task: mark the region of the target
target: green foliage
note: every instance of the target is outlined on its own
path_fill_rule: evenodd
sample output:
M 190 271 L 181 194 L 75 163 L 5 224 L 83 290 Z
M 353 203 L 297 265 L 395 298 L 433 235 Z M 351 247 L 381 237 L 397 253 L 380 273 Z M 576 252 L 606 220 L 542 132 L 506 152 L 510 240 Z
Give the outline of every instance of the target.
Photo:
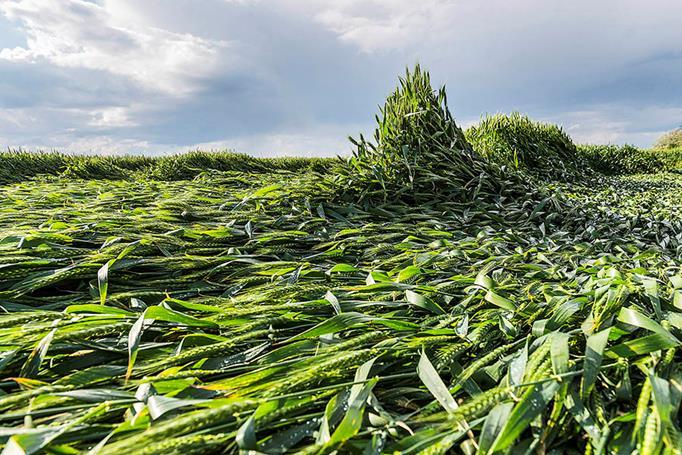
M 321 158 L 304 158 L 296 157 L 274 158 L 257 158 L 249 155 L 226 152 L 210 152 L 195 151 L 157 158 L 145 171 L 150 177 L 161 180 L 191 179 L 204 172 L 211 171 L 267 172 L 278 171 L 305 172 L 311 171 L 320 172 L 325 171 L 336 164 L 336 160 Z
M 660 150 L 655 150 L 656 155 L 657 159 L 661 160 L 664 164 L 666 170 L 671 171 L 682 172 L 682 148 L 676 148 L 678 149 Z
M 19 150 L 9 150 L 5 152 L 0 152 L 0 183 L 5 183 L 16 182 L 39 175 L 55 175 L 63 172 L 66 167 L 66 156 L 60 153 L 52 152 L 33 153 Z
M 66 178 L 95 179 L 107 179 L 122 180 L 131 178 L 133 173 L 147 168 L 152 165 L 153 159 L 140 156 L 124 156 L 120 157 L 102 156 L 70 156 L 64 160 L 65 168 L 60 175 Z
M 664 162 L 661 158 L 662 154 L 654 151 L 637 148 L 631 145 L 580 145 L 578 148 L 580 155 L 582 155 L 592 168 L 601 173 L 608 175 L 621 175 L 641 173 L 651 173 L 665 170 L 666 166 Z
M 69 155 L 56 152 L 31 152 L 20 150 L 10 150 L 5 152 L 0 152 L 0 183 L 18 182 L 38 176 L 59 176 L 67 178 L 127 180 L 144 177 L 160 180 L 170 180 L 191 179 L 205 172 L 220 171 L 265 172 L 281 171 L 300 172 L 322 172 L 333 170 L 338 161 L 332 159 L 291 157 L 277 158 L 258 158 L 243 154 L 228 152 L 208 152 L 196 151 L 166 156 L 154 157 L 130 155 L 124 156 Z
M 654 149 L 667 150 L 678 149 L 682 149 L 682 128 L 678 128 L 665 134 L 658 139 L 654 145 Z
M 585 167 L 570 137 L 558 125 L 536 122 L 525 116 L 515 112 L 510 115 L 498 114 L 483 118 L 480 123 L 467 129 L 465 135 L 476 151 L 490 160 L 513 169 L 530 173 L 543 178 L 556 178 L 560 179 L 573 178 L 585 172 Z
M 143 449 L 152 454 L 198 451 L 327 452 L 373 447 L 389 453 L 464 447 L 474 443 L 494 450 L 540 444 L 559 453 L 589 447 L 630 452 L 649 443 L 648 417 L 660 408 L 664 446 L 674 448 L 677 427 L 667 410 L 679 406 L 681 365 L 676 354 L 682 335 L 681 299 L 682 269 L 676 257 L 682 247 L 682 176 L 607 178 L 598 187 L 561 183 L 553 201 L 509 200 L 496 206 L 438 200 L 416 204 L 393 202 L 376 207 L 334 202 L 335 188 L 328 187 L 315 175 L 227 172 L 214 172 L 183 181 L 47 179 L 3 186 L 0 204 L 0 301 L 5 312 L 0 318 L 1 374 L 0 412 L 9 445 L 29 452 L 89 450 L 99 443 L 103 454 L 131 453 Z M 653 390 L 640 400 L 641 388 L 650 375 Z
M 507 189 L 504 180 L 510 176 L 504 176 L 494 164 L 489 163 L 472 150 L 448 109 L 445 89 L 433 90 L 429 74 L 417 66 L 399 80 L 399 86 L 387 99 L 376 118 L 377 124 L 374 134 L 374 143 L 361 136 L 359 140 L 350 139 L 357 148 L 341 169 L 338 183 L 345 192 L 361 200 L 378 200 L 397 199 L 416 201 L 432 199 L 438 197 L 453 200 L 467 200 L 497 194 Z
M 606 175 L 623 175 L 643 173 L 652 173 L 682 170 L 682 149 L 660 150 L 641 149 L 630 145 L 579 145 L 578 150 L 579 155 L 583 157 L 592 169 Z
M 328 160 L 260 160 L 232 154 L 193 153 L 157 159 L 72 157 L 58 154 L 1 156 L 19 182 L 0 185 L 0 444 L 6 453 L 115 454 L 300 453 L 677 453 L 681 441 L 679 410 L 682 403 L 682 175 L 663 173 L 547 181 L 549 174 L 519 168 L 529 182 L 470 151 L 448 113 L 444 93 L 430 90 L 427 75 L 416 69 L 386 103 L 375 147 L 360 139 L 357 152 L 336 179 Z M 25 179 L 45 173 L 59 177 Z

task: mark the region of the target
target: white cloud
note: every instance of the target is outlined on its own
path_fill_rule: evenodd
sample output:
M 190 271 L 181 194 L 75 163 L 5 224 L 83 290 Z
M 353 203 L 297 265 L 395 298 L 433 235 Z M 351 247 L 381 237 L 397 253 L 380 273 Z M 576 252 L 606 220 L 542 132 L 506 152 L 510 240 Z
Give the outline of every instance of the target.
M 619 0 L 554 2 L 543 0 L 420 0 L 340 0 L 333 2 L 317 1 L 314 19 L 335 34 L 340 42 L 350 45 L 371 56 L 390 55 L 408 65 L 420 61 L 430 67 L 436 76 L 440 75 L 456 90 L 473 93 L 521 93 L 537 92 L 537 96 L 548 99 L 551 94 L 583 89 L 598 81 L 625 74 L 631 66 L 667 53 L 678 53 L 682 35 L 679 19 L 682 15 L 682 2 L 674 0 Z
M 316 15 L 316 20 L 327 26 L 338 35 L 341 40 L 355 44 L 363 51 L 369 53 L 388 50 L 406 50 L 429 38 L 438 36 L 442 39 L 444 33 L 450 34 L 445 26 L 444 21 L 452 17 L 457 5 L 453 1 L 433 0 L 414 1 L 410 0 L 345 0 L 337 2 L 328 3 Z
M 56 135 L 20 144 L 14 144 L 0 137 L 1 143 L 12 149 L 21 149 L 33 151 L 44 150 L 55 150 L 67 153 L 80 154 L 111 155 L 140 154 L 149 155 L 156 155 L 185 150 L 183 147 L 154 143 L 143 139 L 121 138 L 103 135 L 96 135 L 79 137 L 74 135 L 72 130 L 66 129 Z
M 126 127 L 135 126 L 138 124 L 130 118 L 130 108 L 126 107 L 109 107 L 103 109 L 91 111 L 91 120 L 88 125 L 105 128 Z
M 50 148 L 76 153 L 106 155 L 144 154 L 149 155 L 157 155 L 168 151 L 168 146 L 164 144 L 155 144 L 145 140 L 127 139 L 120 139 L 109 136 L 91 136 L 87 137 L 76 138 L 73 140 L 63 140 L 58 146 L 50 145 Z M 36 148 L 46 148 L 44 146 Z
M 591 0 L 578 0 L 560 3 L 541 0 L 488 0 L 484 2 L 468 0 L 339 0 L 332 2 L 314 1 L 317 9 L 314 18 L 336 33 L 340 39 L 354 44 L 364 51 L 397 50 L 408 53 L 417 50 L 431 54 L 459 52 L 468 48 L 485 59 L 484 51 L 492 49 L 506 50 L 513 55 L 529 55 L 534 50 L 553 50 L 560 54 L 570 50 L 592 56 L 598 51 L 608 49 L 618 56 L 629 55 L 638 56 L 660 46 L 676 50 L 682 30 L 678 27 L 682 4 L 674 0 L 606 0 L 596 3 Z M 518 47 L 523 42 L 527 47 Z M 608 59 L 614 55 L 604 55 Z
M 26 124 L 35 120 L 28 112 L 20 110 L 6 109 L 0 109 L 0 122 L 11 125 L 13 129 L 23 128 Z
M 38 62 L 44 59 L 60 67 L 81 68 L 100 70 L 130 78 L 148 89 L 172 95 L 188 95 L 197 89 L 201 78 L 216 74 L 227 64 L 223 50 L 234 45 L 222 40 L 208 40 L 185 33 L 178 33 L 153 27 L 141 21 L 127 22 L 120 16 L 112 13 L 105 2 L 102 6 L 81 0 L 6 0 L 0 3 L 0 10 L 9 20 L 22 22 L 27 38 L 27 47 L 3 48 L 0 52 L 0 59 L 11 61 Z
M 12 109 L 0 109 L 0 147 L 21 148 L 32 150 L 57 150 L 74 153 L 90 153 L 108 155 L 139 153 L 154 155 L 183 152 L 190 150 L 229 150 L 264 157 L 293 156 L 334 156 L 351 154 L 351 145 L 347 138 L 348 133 L 368 132 L 369 126 L 356 124 L 338 124 L 298 126 L 270 132 L 235 134 L 216 140 L 204 142 L 160 142 L 146 136 L 145 132 L 135 128 L 131 120 L 126 117 L 127 110 L 116 108 L 91 111 L 71 108 L 16 108 Z M 111 128 L 123 127 L 126 134 L 112 134 Z M 136 112 L 144 107 L 135 105 L 131 109 Z M 138 117 L 144 117 L 145 113 L 140 111 Z
M 0 144 L 14 147 L 65 148 L 81 144 L 79 141 L 81 137 L 87 138 L 95 136 L 104 131 L 111 133 L 111 128 L 133 127 L 136 123 L 127 116 L 129 112 L 139 108 L 134 106 L 130 107 L 110 107 L 98 109 L 89 109 L 54 107 L 29 107 L 0 109 L 0 135 L 14 139 Z M 108 140 L 113 143 L 118 139 L 111 135 Z M 126 138 L 120 138 L 121 143 L 126 142 Z
M 222 140 L 195 144 L 187 149 L 212 150 L 231 150 L 256 156 L 268 157 L 291 156 L 322 156 L 333 157 L 339 155 L 349 155 L 351 151 L 351 144 L 347 138 L 347 133 L 367 129 L 357 125 L 327 125 L 302 130 L 286 131 L 238 136 Z
M 682 119 L 682 107 L 651 106 L 642 108 L 614 105 L 597 105 L 585 110 L 562 113 L 551 117 L 546 120 L 563 125 L 566 132 L 578 143 L 602 144 L 611 143 L 620 144 L 627 143 L 639 145 L 649 145 L 668 130 L 660 126 L 674 124 Z

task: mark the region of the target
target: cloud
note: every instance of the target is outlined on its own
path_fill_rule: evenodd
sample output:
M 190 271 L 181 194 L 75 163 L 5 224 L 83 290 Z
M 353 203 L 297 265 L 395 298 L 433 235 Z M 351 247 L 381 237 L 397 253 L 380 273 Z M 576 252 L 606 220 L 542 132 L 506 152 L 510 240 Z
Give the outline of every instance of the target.
M 122 155 L 131 154 L 160 155 L 168 152 L 169 148 L 167 144 L 155 144 L 145 140 L 127 139 L 121 139 L 108 136 L 86 136 L 88 137 L 70 138 L 65 136 L 63 141 L 59 142 L 60 137 L 55 139 L 59 145 L 50 145 L 34 146 L 33 149 L 48 149 L 55 148 L 61 150 L 65 150 L 75 153 L 106 155 Z
M 158 155 L 184 152 L 190 150 L 222 151 L 226 150 L 263 157 L 304 156 L 310 157 L 350 155 L 352 148 L 345 135 L 349 129 L 358 130 L 360 126 L 347 126 L 329 125 L 304 130 L 282 131 L 256 134 L 238 135 L 227 139 L 189 144 L 160 143 L 145 139 L 123 138 L 95 133 L 85 136 L 74 136 L 72 129 L 66 128 L 51 136 L 46 140 L 38 136 L 24 143 L 21 148 L 32 150 L 60 150 L 75 153 L 109 155 L 137 154 Z M 10 118 L 0 110 L 0 122 Z M 0 134 L 0 144 L 4 138 Z
M 192 145 L 189 149 L 212 150 L 231 150 L 256 156 L 269 157 L 292 156 L 308 156 L 312 157 L 319 156 L 333 157 L 339 155 L 351 155 L 351 144 L 346 137 L 349 130 L 363 129 L 361 125 L 323 125 L 312 129 L 288 131 L 282 131 L 233 137 L 227 140 L 199 143 Z
M 654 82 L 629 80 L 613 91 L 610 84 L 623 82 L 628 74 L 644 75 L 648 70 L 650 78 L 660 74 L 682 76 L 682 60 L 678 57 L 682 33 L 678 18 L 682 16 L 682 3 L 671 0 L 654 0 L 647 2 L 624 0 L 549 2 L 542 0 L 489 0 L 482 2 L 463 0 L 342 0 L 320 4 L 315 20 L 336 34 L 338 40 L 372 56 L 389 55 L 408 64 L 419 60 L 431 69 L 437 81 L 448 83 L 451 98 L 464 113 L 515 109 L 530 110 L 553 103 L 556 109 L 576 109 L 583 101 L 613 102 L 636 96 Z M 681 95 L 674 95 L 676 102 L 682 102 Z M 667 65 L 654 61 L 660 57 Z M 664 102 L 660 97 L 653 102 Z
M 682 58 L 678 43 L 682 41 L 682 3 L 675 0 L 620 0 L 557 2 L 538 0 L 421 0 L 267 0 L 94 0 L 0 0 L 0 101 L 0 145 L 55 147 L 75 151 L 164 153 L 200 147 L 229 148 L 260 155 L 348 153 L 347 135 L 370 131 L 374 113 L 406 67 L 420 62 L 431 71 L 435 84 L 446 83 L 450 108 L 461 125 L 473 124 L 483 113 L 520 111 L 540 120 L 559 122 L 579 141 L 626 142 L 647 145 L 661 132 L 677 127 L 682 121 L 682 92 L 677 88 L 682 77 Z
M 114 127 L 126 127 L 135 126 L 138 124 L 129 117 L 129 108 L 119 107 L 109 107 L 104 109 L 91 111 L 92 119 L 88 124 L 92 126 L 99 127 L 113 128 Z
M 455 51 L 459 53 L 466 48 L 472 49 L 467 55 L 482 55 L 486 50 L 505 51 L 512 56 L 532 56 L 535 50 L 553 50 L 557 56 L 582 55 L 591 58 L 607 49 L 610 53 L 602 56 L 607 60 L 624 58 L 638 59 L 654 50 L 666 49 L 679 52 L 677 44 L 682 33 L 678 26 L 682 5 L 674 0 L 653 0 L 646 2 L 635 0 L 606 0 L 596 3 L 590 0 L 578 0 L 568 3 L 547 2 L 543 0 L 490 0 L 483 2 L 464 0 L 425 0 L 418 2 L 410 0 L 339 0 L 334 2 L 315 1 L 318 10 L 314 18 L 337 34 L 339 39 L 353 44 L 367 52 L 395 50 L 406 54 L 418 50 L 422 53 L 451 55 Z
M 561 124 L 577 143 L 617 143 L 650 144 L 667 131 L 673 128 L 676 122 L 682 122 L 682 107 L 651 106 L 643 108 L 638 108 L 615 105 L 597 105 L 588 110 L 561 113 L 546 120 Z
M 17 113 L 12 110 L 6 109 L 0 109 L 0 123 L 11 125 L 12 128 L 20 128 L 24 126 L 27 121 L 33 120 L 28 112 L 18 112 L 24 115 L 17 115 Z
M 351 0 L 345 0 L 331 3 L 316 14 L 315 18 L 337 34 L 341 40 L 357 45 L 363 52 L 369 53 L 394 50 L 401 51 L 408 50 L 424 40 L 431 41 L 437 36 L 441 39 L 445 38 L 444 34 L 451 35 L 452 28 L 444 27 L 458 5 L 451 1 L 425 0 L 417 2 L 410 0 L 371 0 L 367 1 Z
M 226 41 L 208 40 L 185 33 L 178 33 L 153 27 L 142 22 L 126 23 L 104 6 L 80 0 L 11 0 L 0 3 L 0 10 L 9 20 L 22 22 L 27 38 L 26 47 L 3 48 L 0 52 L 0 59 L 16 62 L 38 62 L 44 60 L 61 67 L 101 70 L 128 77 L 146 88 L 177 96 L 187 95 L 196 90 L 201 79 L 217 73 L 223 66 L 231 64 L 220 51 L 234 45 Z

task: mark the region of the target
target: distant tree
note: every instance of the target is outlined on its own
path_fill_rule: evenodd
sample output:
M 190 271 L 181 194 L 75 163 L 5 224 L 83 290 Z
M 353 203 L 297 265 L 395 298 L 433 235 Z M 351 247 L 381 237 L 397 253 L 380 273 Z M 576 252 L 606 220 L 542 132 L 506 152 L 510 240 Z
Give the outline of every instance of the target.
M 671 149 L 682 148 L 682 127 L 676 129 L 665 134 L 658 139 L 654 145 L 654 148 L 659 149 Z

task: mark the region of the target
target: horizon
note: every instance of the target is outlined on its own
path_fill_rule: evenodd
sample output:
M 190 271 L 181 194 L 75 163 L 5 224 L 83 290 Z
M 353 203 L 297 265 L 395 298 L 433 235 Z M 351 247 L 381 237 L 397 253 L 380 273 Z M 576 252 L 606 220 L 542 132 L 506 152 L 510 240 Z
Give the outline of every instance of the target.
M 676 23 L 682 14 L 682 5 L 673 1 L 607 1 L 595 5 L 584 0 L 567 5 L 525 0 L 509 4 L 500 0 L 485 2 L 433 0 L 416 4 L 407 0 L 346 0 L 330 5 L 320 0 L 305 1 L 211 0 L 199 4 L 185 0 L 134 2 L 130 0 L 66 1 L 11 0 L 0 3 L 0 147 L 53 150 L 68 153 L 158 155 L 196 150 L 226 150 L 258 156 L 333 156 L 351 152 L 348 137 L 372 131 L 375 113 L 406 68 L 419 61 L 430 72 L 435 85 L 446 85 L 450 109 L 460 127 L 466 128 L 487 114 L 520 112 L 540 121 L 559 124 L 577 143 L 628 143 L 647 148 L 661 135 L 682 125 L 682 93 L 675 88 L 682 77 L 682 30 Z

